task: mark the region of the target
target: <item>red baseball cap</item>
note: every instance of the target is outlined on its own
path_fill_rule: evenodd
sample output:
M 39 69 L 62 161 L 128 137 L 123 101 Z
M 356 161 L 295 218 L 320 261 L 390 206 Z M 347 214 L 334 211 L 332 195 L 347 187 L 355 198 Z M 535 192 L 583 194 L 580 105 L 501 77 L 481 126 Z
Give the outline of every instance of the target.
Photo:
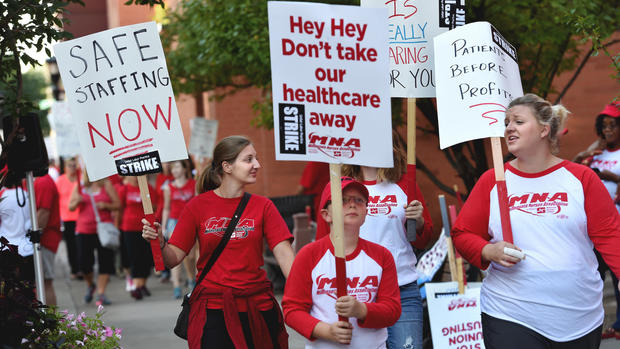
M 341 187 L 343 191 L 348 187 L 353 186 L 359 190 L 367 201 L 370 194 L 365 186 L 365 185 L 361 183 L 350 177 L 341 177 Z M 321 197 L 319 209 L 324 209 L 327 202 L 331 200 L 331 189 L 330 182 L 328 182 L 323 191 Z
M 620 103 L 615 103 L 613 104 L 609 104 L 599 113 L 599 117 L 600 115 L 604 115 L 609 116 L 615 118 L 620 117 Z

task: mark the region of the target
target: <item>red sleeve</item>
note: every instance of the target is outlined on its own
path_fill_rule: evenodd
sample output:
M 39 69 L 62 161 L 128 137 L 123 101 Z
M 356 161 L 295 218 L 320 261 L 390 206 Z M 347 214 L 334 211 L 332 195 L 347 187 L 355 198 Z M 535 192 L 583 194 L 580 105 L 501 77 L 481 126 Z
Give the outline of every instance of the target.
M 363 321 L 358 319 L 358 326 L 366 328 L 379 328 L 388 327 L 394 324 L 400 318 L 401 312 L 400 294 L 394 260 L 390 252 L 386 249 L 378 245 L 372 244 L 381 249 L 381 254 L 378 261 L 383 267 L 381 279 L 375 301 L 371 303 L 365 303 L 367 308 L 367 316 Z
M 423 231 L 417 236 L 416 241 L 411 244 L 420 249 L 424 249 L 431 239 L 433 234 L 433 226 L 431 217 L 424 198 L 422 193 L 417 183 L 416 182 L 415 194 L 415 198 L 422 203 L 423 207 L 423 212 L 424 224 Z M 406 176 L 403 176 L 399 182 L 397 183 L 406 194 L 407 192 L 407 183 Z
M 585 204 L 584 203 L 587 220 L 587 224 L 588 234 L 594 245 L 615 275 L 620 275 L 620 218 L 617 209 L 604 185 L 596 174 L 589 168 L 582 166 L 585 170 L 581 180 L 584 188 Z
M 317 261 L 313 257 L 316 247 L 319 242 L 317 241 L 303 247 L 299 252 L 295 258 L 288 278 L 286 282 L 282 303 L 284 317 L 286 324 L 305 337 L 312 340 L 312 332 L 320 320 L 310 315 L 310 311 L 312 307 L 312 280 L 311 273 Z
M 271 250 L 279 243 L 285 240 L 293 241 L 293 237 L 281 215 L 271 200 L 265 198 L 266 202 L 264 210 L 263 223 L 263 233 Z
M 194 245 L 199 225 L 199 222 L 193 211 L 193 205 L 199 205 L 198 201 L 196 201 L 197 197 L 195 197 L 187 203 L 183 209 L 173 232 L 170 238 L 169 243 L 183 250 L 187 255 Z
M 38 177 L 34 182 L 35 197 L 36 205 L 37 209 L 46 209 L 51 211 L 54 203 L 54 188 L 50 188 L 50 184 L 55 186 L 51 177 L 46 179 L 47 175 L 43 177 Z
M 474 187 L 459 214 L 452 230 L 452 239 L 455 247 L 462 256 L 470 263 L 479 268 L 484 269 L 488 268 L 489 262 L 482 262 L 482 250 L 491 238 L 488 232 L 490 205 L 490 193 L 495 183 L 494 170 L 489 170 L 483 174 Z

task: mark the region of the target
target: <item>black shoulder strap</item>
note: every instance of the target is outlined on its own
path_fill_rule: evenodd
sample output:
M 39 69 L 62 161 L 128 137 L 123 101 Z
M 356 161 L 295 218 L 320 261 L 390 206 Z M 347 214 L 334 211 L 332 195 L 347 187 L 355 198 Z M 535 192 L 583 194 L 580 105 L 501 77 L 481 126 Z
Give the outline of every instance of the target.
M 243 196 L 223 236 L 218 245 L 213 252 L 210 257 L 207 263 L 203 269 L 195 285 L 199 285 L 218 258 L 222 252 L 229 240 L 250 198 L 251 194 L 246 192 Z

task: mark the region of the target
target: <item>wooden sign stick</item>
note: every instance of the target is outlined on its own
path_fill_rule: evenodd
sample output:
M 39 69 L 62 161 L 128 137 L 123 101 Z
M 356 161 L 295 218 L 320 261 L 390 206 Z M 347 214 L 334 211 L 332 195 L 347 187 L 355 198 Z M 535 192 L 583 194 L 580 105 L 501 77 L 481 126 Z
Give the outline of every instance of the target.
M 458 203 L 460 208 L 464 207 L 463 206 L 463 202 L 462 197 L 459 191 L 458 186 L 459 185 L 455 184 L 453 186 L 457 200 Z
M 407 205 L 416 198 L 416 128 L 416 98 L 408 98 L 407 101 Z M 416 229 L 416 219 L 407 219 L 406 225 L 407 239 L 411 242 L 415 241 L 417 236 Z
M 145 175 L 137 176 L 143 208 L 146 218 L 152 226 L 155 221 L 151 199 L 148 187 L 147 179 Z M 155 270 L 159 271 L 163 271 L 165 269 L 161 250 L 158 239 L 150 240 L 151 249 L 155 266 Z
M 456 269 L 457 279 L 459 287 L 459 294 L 465 294 L 465 287 L 468 281 L 464 277 L 464 268 L 463 259 L 459 252 L 455 248 L 456 264 Z M 456 208 L 454 205 L 449 205 L 449 209 L 450 219 L 453 227 L 457 217 Z
M 439 195 L 439 200 L 440 206 L 443 225 L 445 232 L 446 236 L 446 240 L 448 251 L 448 258 L 449 268 L 451 276 L 451 281 L 456 281 L 457 274 L 456 267 L 456 263 L 455 259 L 454 250 L 450 233 L 450 224 L 448 216 L 448 212 L 444 195 Z
M 344 246 L 344 236 L 342 195 L 341 178 L 341 164 L 337 164 L 329 163 L 331 198 L 332 222 L 332 240 L 334 247 L 334 252 L 336 264 L 336 272 L 337 298 L 347 295 L 346 274 L 346 256 Z M 348 318 L 339 316 L 339 321 L 348 321 Z
M 510 243 L 513 243 L 513 238 L 509 213 L 507 189 L 505 179 L 501 142 L 500 137 L 491 137 L 491 141 L 492 155 L 495 175 L 497 190 L 500 213 L 500 218 L 502 229 L 503 240 Z

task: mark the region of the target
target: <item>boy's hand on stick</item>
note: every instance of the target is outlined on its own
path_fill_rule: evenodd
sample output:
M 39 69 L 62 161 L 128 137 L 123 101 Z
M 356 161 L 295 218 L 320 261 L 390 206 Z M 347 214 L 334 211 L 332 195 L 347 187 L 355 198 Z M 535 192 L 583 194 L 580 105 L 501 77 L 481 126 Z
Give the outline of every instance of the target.
M 343 321 L 339 321 L 329 325 L 330 327 L 330 333 L 331 339 L 335 342 L 342 344 L 350 344 L 352 336 L 353 325 L 348 322 Z
M 482 252 L 482 257 L 483 261 L 495 262 L 505 267 L 512 267 L 517 263 L 521 261 L 521 259 L 510 255 L 505 253 L 504 248 L 506 247 L 520 251 L 522 251 L 521 249 L 510 243 L 503 241 L 499 241 L 495 243 L 490 243 L 483 247 Z
M 160 223 L 154 221 L 154 228 L 148 220 L 143 218 L 142 221 L 143 225 L 142 236 L 145 240 L 150 241 L 158 238 L 160 247 L 163 248 L 165 240 L 162 233 L 162 229 Z
M 363 302 L 359 302 L 354 296 L 343 296 L 338 298 L 335 307 L 336 313 L 341 316 L 348 317 L 354 317 L 361 320 L 365 319 L 367 312 L 366 306 Z

